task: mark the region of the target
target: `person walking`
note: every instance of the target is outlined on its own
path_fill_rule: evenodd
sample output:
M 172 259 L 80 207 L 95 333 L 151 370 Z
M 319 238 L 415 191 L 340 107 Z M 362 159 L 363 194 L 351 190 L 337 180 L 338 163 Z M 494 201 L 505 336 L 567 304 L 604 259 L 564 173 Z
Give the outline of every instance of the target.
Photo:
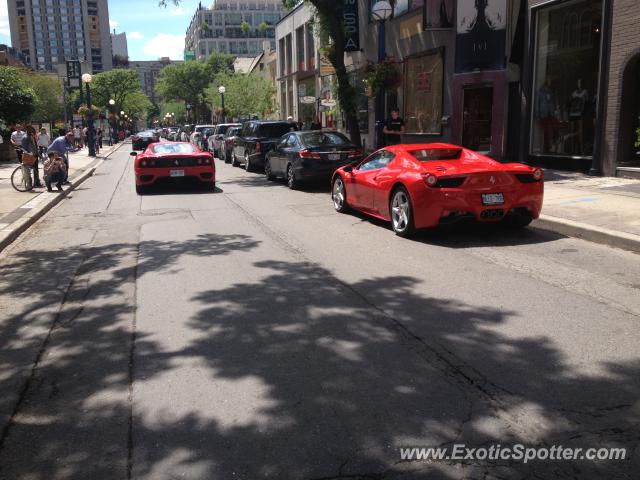
M 34 188 L 41 188 L 42 184 L 39 177 L 39 153 L 35 128 L 29 125 L 25 128 L 26 136 L 23 138 L 21 146 L 23 151 L 23 154 L 26 153 L 33 155 L 35 159 L 35 161 L 32 167 L 34 176 Z
M 10 140 L 16 150 L 17 157 L 19 162 L 23 161 L 22 160 L 22 142 L 26 135 L 22 128 L 22 125 L 15 125 L 15 130 L 11 134 Z
M 52 191 L 51 185 L 55 182 L 58 191 L 62 191 L 62 186 L 66 173 L 66 166 L 64 160 L 55 152 L 48 152 L 48 159 L 44 162 L 43 167 L 45 182 L 48 192 Z
M 99 151 L 103 146 L 103 131 L 101 127 L 97 127 L 99 128 L 96 131 L 96 153 L 100 152 Z
M 66 168 L 63 177 L 63 183 L 68 183 L 69 167 L 69 163 L 68 152 L 76 152 L 80 149 L 74 146 L 74 132 L 67 132 L 66 136 L 61 136 L 55 139 L 50 145 L 47 153 L 54 152 L 64 159 L 64 161 Z
M 76 125 L 73 129 L 73 139 L 74 143 L 77 148 L 81 147 L 81 131 L 79 127 L 77 126 Z
M 41 128 L 39 133 L 37 137 L 37 144 L 39 152 L 41 156 L 46 152 L 51 142 L 50 137 L 45 128 Z

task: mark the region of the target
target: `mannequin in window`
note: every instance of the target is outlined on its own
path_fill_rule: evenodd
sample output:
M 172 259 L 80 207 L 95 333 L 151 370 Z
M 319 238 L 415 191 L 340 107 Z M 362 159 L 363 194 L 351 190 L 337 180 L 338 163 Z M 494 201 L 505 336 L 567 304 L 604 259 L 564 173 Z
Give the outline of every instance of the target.
M 588 94 L 587 90 L 583 88 L 581 79 L 577 79 L 576 87 L 569 97 L 568 114 L 570 125 L 570 130 L 577 142 L 573 153 L 583 154 L 584 150 L 583 140 L 584 122 L 584 118 L 587 112 L 588 100 Z
M 540 126 L 542 130 L 543 138 L 543 149 L 542 153 L 551 153 L 557 151 L 556 145 L 559 133 L 558 106 L 557 100 L 555 92 L 552 88 L 551 82 L 551 78 L 547 76 L 543 85 L 539 88 L 537 93 L 536 114 Z

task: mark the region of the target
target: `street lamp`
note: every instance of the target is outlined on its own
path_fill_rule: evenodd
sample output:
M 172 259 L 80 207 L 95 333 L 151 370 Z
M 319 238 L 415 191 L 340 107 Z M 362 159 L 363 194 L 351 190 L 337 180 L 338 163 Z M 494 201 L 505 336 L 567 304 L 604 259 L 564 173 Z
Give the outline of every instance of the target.
M 111 133 L 112 143 L 115 144 L 118 142 L 117 135 L 117 121 L 115 112 L 113 112 L 112 122 L 111 129 Z M 116 103 L 114 99 L 110 99 L 109 102 L 108 102 L 112 110 L 114 108 Z
M 387 0 L 382 0 L 375 3 L 372 8 L 372 16 L 378 23 L 378 63 L 384 62 L 386 56 L 386 22 L 391 16 L 393 12 L 393 8 Z M 380 148 L 384 146 L 384 132 L 383 134 L 384 124 L 385 94 L 384 88 L 380 88 L 376 100 L 376 121 L 377 147 Z
M 187 112 L 187 123 L 189 123 L 191 119 L 191 117 L 190 112 L 192 107 L 191 104 L 187 103 L 185 104 L 185 108 Z
M 221 124 L 225 122 L 225 104 L 224 95 L 227 89 L 223 86 L 219 86 L 218 90 L 221 96 L 221 116 L 222 120 Z
M 87 92 L 88 123 L 88 134 L 87 132 L 88 140 L 88 148 L 90 157 L 95 157 L 96 155 L 95 149 L 94 132 L 93 115 L 91 101 L 90 83 L 92 82 L 92 77 L 90 73 L 86 73 L 82 75 L 82 82 L 85 83 Z

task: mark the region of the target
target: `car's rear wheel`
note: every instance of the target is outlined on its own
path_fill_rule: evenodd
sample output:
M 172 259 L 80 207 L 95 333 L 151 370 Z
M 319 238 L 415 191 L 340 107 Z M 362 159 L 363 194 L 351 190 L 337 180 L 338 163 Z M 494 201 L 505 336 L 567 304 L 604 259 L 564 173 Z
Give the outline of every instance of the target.
M 414 231 L 413 211 L 409 195 L 407 191 L 404 187 L 398 187 L 392 194 L 390 205 L 391 221 L 392 227 L 394 231 L 398 236 L 405 237 L 410 236 Z
M 521 229 L 526 227 L 533 221 L 533 217 L 530 212 L 524 213 L 517 212 L 507 216 L 503 221 L 503 224 L 507 227 L 513 229 Z
M 265 164 L 264 169 L 265 175 L 267 180 L 272 181 L 276 178 L 275 177 L 272 172 L 270 162 L 269 158 L 265 159 Z
M 287 167 L 286 176 L 287 181 L 287 185 L 290 189 L 294 190 L 299 188 L 299 182 L 297 178 L 296 177 L 295 172 L 292 165 L 290 163 Z
M 337 176 L 333 183 L 332 190 L 332 199 L 334 206 L 335 210 L 340 213 L 345 213 L 349 208 L 346 199 L 346 190 L 344 182 L 341 176 Z
M 237 158 L 235 154 L 235 152 L 232 153 L 231 165 L 234 167 L 238 167 L 239 165 L 238 159 Z
M 245 153 L 244 162 L 244 167 L 247 172 L 251 172 L 253 171 L 253 167 L 250 160 L 250 156 L 249 155 Z
M 143 195 L 146 193 L 147 189 L 145 186 L 141 185 L 136 185 L 135 190 L 136 188 L 136 193 L 139 195 Z

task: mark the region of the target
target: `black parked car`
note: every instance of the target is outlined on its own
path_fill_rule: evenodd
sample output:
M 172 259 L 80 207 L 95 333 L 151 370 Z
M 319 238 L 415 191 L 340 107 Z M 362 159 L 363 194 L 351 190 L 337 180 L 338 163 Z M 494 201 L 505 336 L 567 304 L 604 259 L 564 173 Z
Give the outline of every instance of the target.
M 150 143 L 156 143 L 160 141 L 160 137 L 155 131 L 151 130 L 146 130 L 133 135 L 131 138 L 132 140 L 132 151 L 142 151 L 146 149 Z
M 272 180 L 279 176 L 285 177 L 289 188 L 298 188 L 302 182 L 321 179 L 329 180 L 337 168 L 359 161 L 362 157 L 363 151 L 342 134 L 335 132 L 309 131 L 286 133 L 280 141 L 267 155 L 264 170 L 268 179 Z
M 297 128 L 288 122 L 284 121 L 248 121 L 243 124 L 241 131 L 235 139 L 232 157 L 232 165 L 237 166 L 242 163 L 247 171 L 252 171 L 259 168 L 263 168 L 266 153 L 274 147 L 280 140 L 283 135 Z

